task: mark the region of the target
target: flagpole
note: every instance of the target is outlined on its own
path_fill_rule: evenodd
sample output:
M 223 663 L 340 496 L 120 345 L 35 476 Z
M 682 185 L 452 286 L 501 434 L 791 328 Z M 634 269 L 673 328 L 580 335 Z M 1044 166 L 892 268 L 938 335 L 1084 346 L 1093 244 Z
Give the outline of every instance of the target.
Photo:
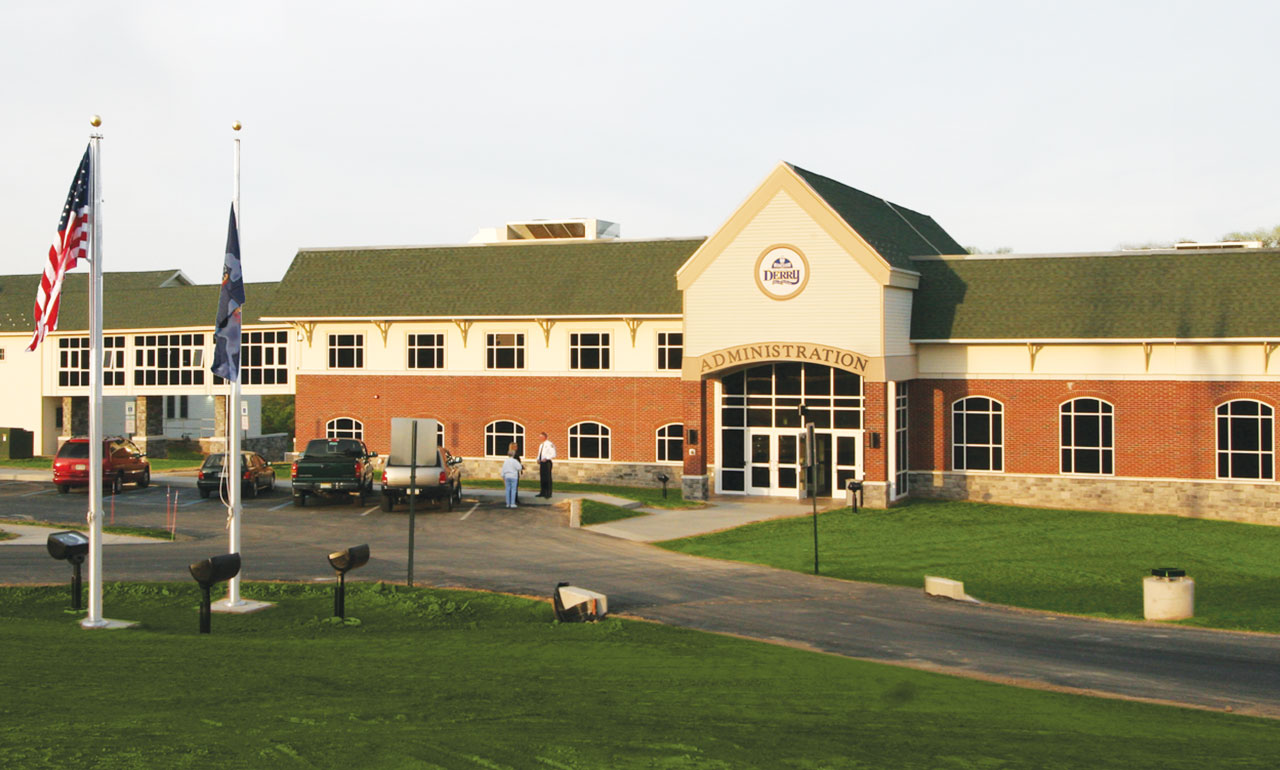
M 227 409 L 228 413 L 227 456 L 230 468 L 228 479 L 228 505 L 229 553 L 240 553 L 242 504 L 241 461 L 241 429 L 240 416 L 241 386 L 239 370 L 237 366 L 237 376 L 230 381 L 230 391 Z M 241 231 L 240 212 L 240 139 L 238 133 L 241 127 L 240 121 L 235 121 L 232 127 L 236 134 L 234 141 L 233 205 L 238 239 Z M 230 608 L 241 605 L 240 588 L 240 573 L 229 580 L 227 603 Z
M 102 323 L 102 255 L 101 144 L 102 134 L 94 132 L 90 136 L 90 174 L 91 194 L 90 221 L 90 252 L 91 274 L 89 285 L 90 344 L 89 461 L 89 478 L 87 522 L 90 526 L 88 613 L 80 625 L 86 628 L 99 628 L 107 626 L 102 609 L 102 538 L 103 486 L 102 349 L 103 342 Z M 95 129 L 101 125 L 101 119 L 96 115 L 90 120 Z

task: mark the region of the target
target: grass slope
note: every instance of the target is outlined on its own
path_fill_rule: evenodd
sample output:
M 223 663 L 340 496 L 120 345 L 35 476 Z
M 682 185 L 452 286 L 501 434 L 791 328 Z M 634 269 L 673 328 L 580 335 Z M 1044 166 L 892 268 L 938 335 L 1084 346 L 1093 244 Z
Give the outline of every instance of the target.
M 926 574 L 964 580 L 966 592 L 984 601 L 1076 614 L 1127 619 L 1142 619 L 1142 579 L 1155 566 L 1181 566 L 1196 583 L 1196 617 L 1185 624 L 1280 633 L 1280 528 L 1178 517 L 1041 509 L 962 502 L 915 501 L 893 509 L 852 513 L 847 508 L 819 516 L 819 555 L 822 574 L 845 579 L 920 587 Z M 721 533 L 661 543 L 670 550 L 811 572 L 813 563 L 813 531 L 809 517 L 761 523 Z
M 561 493 L 598 493 L 641 502 L 644 507 L 678 509 L 690 509 L 706 507 L 702 502 L 684 500 L 679 486 L 670 487 L 665 498 L 661 489 L 571 482 L 555 482 L 554 491 Z M 499 489 L 503 488 L 503 482 L 499 479 L 476 479 L 464 478 L 464 487 L 471 486 L 480 488 Z M 539 483 L 537 478 L 522 480 L 519 485 L 520 490 L 539 490 Z
M 1028 768 L 1272 767 L 1280 751 L 1280 723 L 1231 715 L 1018 689 L 651 624 L 614 620 L 592 625 L 555 625 L 548 604 L 499 595 L 425 590 L 365 583 L 348 586 L 349 623 L 333 622 L 330 585 L 246 584 L 245 596 L 279 602 L 276 608 L 248 616 L 214 615 L 212 636 L 197 635 L 197 590 L 191 583 L 106 586 L 106 615 L 142 621 L 142 629 L 112 632 L 79 630 L 60 587 L 0 588 L 0 645 L 11 663 L 0 668 L 0 765 L 27 768 L 239 768 L 243 767 L 514 768 Z
M 586 526 L 648 515 L 640 511 L 621 507 L 585 498 L 582 502 L 580 525 Z

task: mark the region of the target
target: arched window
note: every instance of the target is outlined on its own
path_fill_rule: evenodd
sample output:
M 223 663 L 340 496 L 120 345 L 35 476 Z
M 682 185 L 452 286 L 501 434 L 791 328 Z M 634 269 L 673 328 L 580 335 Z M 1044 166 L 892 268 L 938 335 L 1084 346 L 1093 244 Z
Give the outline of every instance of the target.
M 952 407 L 952 470 L 1003 471 L 1003 404 L 990 398 L 975 396 L 956 401 Z
M 352 418 L 343 417 L 333 419 L 326 423 L 326 438 L 347 438 L 363 440 L 363 426 L 361 422 Z
M 569 450 L 568 455 L 570 459 L 589 460 L 610 460 L 610 432 L 609 428 L 601 424 L 593 422 L 583 422 L 571 426 L 568 431 L 569 443 Z
M 684 432 L 683 425 L 678 423 L 672 423 L 659 428 L 657 432 L 657 449 L 656 456 L 658 462 L 681 462 L 683 458 L 683 440 Z
M 1065 474 L 1091 474 L 1110 475 L 1114 473 L 1114 446 L 1113 439 L 1114 427 L 1113 406 L 1107 402 L 1092 398 L 1078 398 L 1062 403 L 1060 410 L 1060 438 L 1061 472 Z
M 485 453 L 487 457 L 503 457 L 507 456 L 511 442 L 517 444 L 517 452 L 523 459 L 524 453 L 524 442 L 525 430 L 523 426 L 513 421 L 500 420 L 489 423 L 485 429 Z
M 1217 477 L 1227 479 L 1249 479 L 1274 480 L 1274 411 L 1271 406 L 1254 400 L 1234 400 L 1219 405 L 1216 410 L 1217 420 Z

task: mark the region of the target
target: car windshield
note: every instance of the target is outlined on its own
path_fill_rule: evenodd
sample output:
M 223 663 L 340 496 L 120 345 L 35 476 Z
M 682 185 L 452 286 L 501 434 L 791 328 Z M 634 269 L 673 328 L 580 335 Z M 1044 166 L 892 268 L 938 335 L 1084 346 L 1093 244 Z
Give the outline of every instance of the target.
M 84 459 L 89 457 L 89 442 L 79 441 L 81 442 L 69 442 L 64 444 L 57 453 L 57 457 L 61 458 Z
M 223 465 L 224 461 L 224 454 L 211 454 L 205 458 L 202 468 L 208 470 L 220 469 Z

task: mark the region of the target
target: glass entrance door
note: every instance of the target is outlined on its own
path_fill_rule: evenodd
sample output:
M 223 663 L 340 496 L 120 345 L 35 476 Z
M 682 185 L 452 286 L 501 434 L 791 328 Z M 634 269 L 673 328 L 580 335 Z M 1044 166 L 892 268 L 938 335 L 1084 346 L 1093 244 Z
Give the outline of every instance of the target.
M 794 430 L 751 430 L 750 435 L 750 448 L 748 460 L 747 491 L 752 494 L 775 495 L 795 495 L 799 485 L 799 433 Z

